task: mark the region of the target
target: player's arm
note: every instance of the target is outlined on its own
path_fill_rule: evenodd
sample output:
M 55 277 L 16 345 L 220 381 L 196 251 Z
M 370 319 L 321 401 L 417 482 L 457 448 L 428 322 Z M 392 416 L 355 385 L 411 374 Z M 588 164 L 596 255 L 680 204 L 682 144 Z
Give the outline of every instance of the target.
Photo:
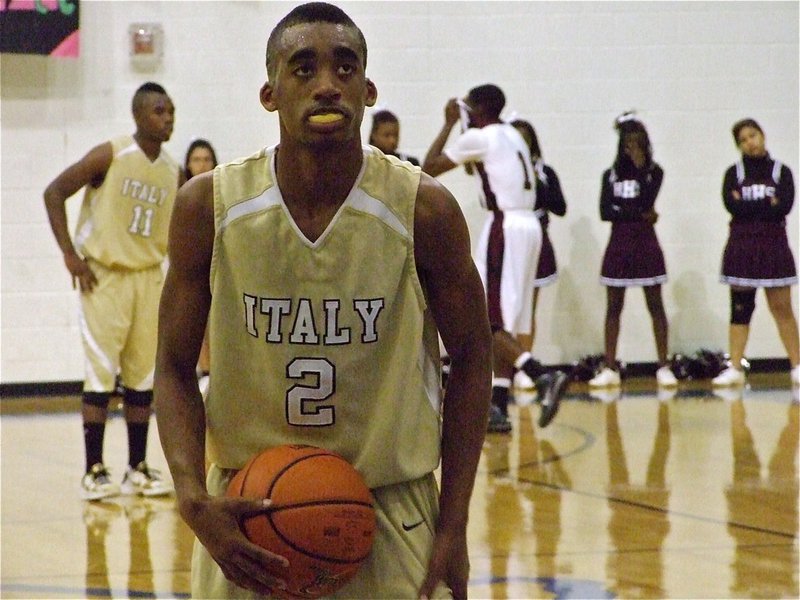
M 179 512 L 230 580 L 242 587 L 267 595 L 278 580 L 267 573 L 267 568 L 286 561 L 248 542 L 237 523 L 245 515 L 263 511 L 266 505 L 262 501 L 210 496 L 205 484 L 205 407 L 198 387 L 195 370 L 210 306 L 209 272 L 214 238 L 213 194 L 213 171 L 192 179 L 179 190 L 170 224 L 169 247 L 170 262 L 159 308 L 158 343 L 154 389 L 155 409 L 160 439 L 175 485 Z
M 458 165 L 442 152 L 453 127 L 459 120 L 459 109 L 457 99 L 453 98 L 448 101 L 445 110 L 445 122 L 436 138 L 432 143 L 427 153 L 421 169 L 426 173 L 434 177 L 450 170 Z
M 415 222 L 415 255 L 418 271 L 427 291 L 427 298 L 451 363 L 446 393 L 443 404 L 442 465 L 440 512 L 428 576 L 419 594 L 430 597 L 438 581 L 443 580 L 449 585 L 456 598 L 466 597 L 466 584 L 469 571 L 466 542 L 466 533 L 469 505 L 476 471 L 486 430 L 491 390 L 492 356 L 491 335 L 482 283 L 471 256 L 468 228 L 459 206 L 451 194 L 437 182 L 423 173 L 418 195 Z
M 98 281 L 84 259 L 76 250 L 69 232 L 65 204 L 68 199 L 86 185 L 100 186 L 113 160 L 113 150 L 110 142 L 96 146 L 77 162 L 65 169 L 48 185 L 44 192 L 44 201 L 50 225 L 58 245 L 62 252 L 65 264 L 71 275 L 73 288 L 76 288 L 76 279 L 81 292 L 90 292 Z
M 202 398 L 197 385 L 195 368 L 210 303 L 208 278 L 214 232 L 211 177 L 196 179 L 179 190 L 171 219 L 169 238 L 170 265 L 166 277 L 159 310 L 159 338 L 157 356 L 155 386 L 156 415 L 162 444 L 175 482 L 179 503 L 205 494 L 205 415 Z
M 548 211 L 558 216 L 564 216 L 566 212 L 567 208 L 565 199 L 558 175 L 551 167 L 544 165 L 543 169 L 547 177 L 547 185 L 545 186 L 545 206 Z
M 659 165 L 653 164 L 652 168 L 648 171 L 646 175 L 640 178 L 639 182 L 640 186 L 640 195 L 638 200 L 640 210 L 643 215 L 648 212 L 654 210 L 654 206 L 662 185 L 664 176 L 664 171 Z
M 794 202 L 795 194 L 795 189 L 792 172 L 785 164 L 781 166 L 780 180 L 776 189 L 776 195 L 770 202 L 775 214 L 784 217 L 790 213 Z

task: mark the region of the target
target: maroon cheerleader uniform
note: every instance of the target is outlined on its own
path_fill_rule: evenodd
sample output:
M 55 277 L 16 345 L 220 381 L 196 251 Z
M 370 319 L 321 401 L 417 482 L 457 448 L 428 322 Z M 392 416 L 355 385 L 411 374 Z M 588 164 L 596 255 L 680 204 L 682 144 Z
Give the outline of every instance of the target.
M 752 288 L 789 286 L 798 283 L 796 265 L 789 245 L 786 229 L 786 216 L 792 208 L 795 193 L 791 169 L 767 155 L 755 158 L 744 156 L 742 160 L 728 168 L 724 177 L 722 194 L 725 207 L 732 216 L 729 226 L 729 236 L 722 258 L 721 281 L 728 285 Z
M 604 172 L 601 186 L 600 211 L 602 220 L 612 222 L 611 235 L 603 258 L 600 281 L 603 285 L 615 287 L 645 286 L 660 285 L 667 281 L 664 255 L 657 238 L 653 224 L 646 219 L 646 214 L 652 210 L 663 180 L 663 169 L 653 162 L 650 167 L 627 175 L 618 174 L 613 168 Z
M 539 218 L 542 228 L 542 245 L 540 253 L 534 287 L 543 287 L 554 283 L 558 276 L 556 259 L 553 246 L 548 234 L 549 212 L 562 217 L 566 212 L 566 204 L 557 174 L 551 167 L 545 164 L 540 159 L 534 163 L 534 170 L 536 174 L 536 202 L 534 211 Z

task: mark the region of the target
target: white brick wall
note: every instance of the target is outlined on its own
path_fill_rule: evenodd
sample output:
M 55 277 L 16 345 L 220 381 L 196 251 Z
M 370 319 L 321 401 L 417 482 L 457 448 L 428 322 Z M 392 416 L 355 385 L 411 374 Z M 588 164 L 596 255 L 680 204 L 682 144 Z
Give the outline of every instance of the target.
M 724 169 L 738 158 L 729 131 L 734 120 L 751 115 L 765 127 L 769 149 L 800 177 L 798 154 L 798 4 L 794 2 L 405 2 L 343 2 L 343 6 L 363 29 L 370 48 L 368 72 L 379 88 L 379 103 L 402 118 L 402 149 L 422 158 L 440 127 L 446 99 L 487 81 L 503 87 L 509 108 L 535 123 L 547 161 L 558 171 L 568 203 L 567 217 L 552 219 L 550 229 L 561 268 L 560 282 L 541 293 L 536 353 L 546 362 L 566 362 L 602 350 L 604 290 L 596 281 L 610 226 L 598 220 L 599 175 L 611 164 L 617 144 L 611 121 L 622 110 L 635 107 L 648 126 L 657 159 L 667 174 L 657 205 L 662 217 L 656 227 L 666 255 L 670 280 L 663 290 L 671 326 L 671 351 L 692 352 L 701 347 L 726 348 L 729 293 L 716 279 L 728 221 L 718 193 Z M 175 134 L 167 147 L 179 161 L 193 136 L 212 139 L 222 160 L 231 160 L 277 140 L 277 118 L 263 111 L 256 96 L 264 78 L 264 46 L 270 29 L 295 4 L 272 2 L 85 2 L 81 3 L 81 58 L 73 61 L 10 55 L 1 56 L 2 144 L 0 191 L 2 195 L 0 383 L 82 379 L 82 357 L 76 323 L 77 300 L 48 226 L 41 191 L 56 174 L 96 144 L 116 134 L 133 131 L 129 97 L 141 82 L 152 79 L 165 85 L 178 107 Z M 628 293 L 618 353 L 626 361 L 653 361 L 655 354 L 649 318 L 639 289 Z M 166 35 L 165 60 L 156 72 L 139 72 L 128 63 L 127 26 L 136 21 L 161 22 Z M 760 294 L 747 354 L 751 357 L 784 357 L 784 351 Z M 475 202 L 475 184 L 459 170 L 440 178 L 458 196 L 475 237 L 485 217 Z M 790 216 L 790 241 L 798 253 L 798 208 Z M 79 204 L 78 195 L 67 204 L 73 224 Z

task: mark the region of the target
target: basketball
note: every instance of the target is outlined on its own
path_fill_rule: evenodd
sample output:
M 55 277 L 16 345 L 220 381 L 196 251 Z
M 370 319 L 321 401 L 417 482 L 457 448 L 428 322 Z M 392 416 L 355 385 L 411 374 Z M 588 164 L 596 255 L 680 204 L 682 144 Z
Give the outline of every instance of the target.
M 275 589 L 273 593 L 284 598 L 315 598 L 333 593 L 351 579 L 368 556 L 374 539 L 376 523 L 372 497 L 360 474 L 340 455 L 320 448 L 301 445 L 284 445 L 265 450 L 253 456 L 233 478 L 227 489 L 227 495 L 249 498 L 269 498 L 272 502 L 269 512 L 244 519 L 241 526 L 248 539 L 266 549 L 287 558 L 290 565 L 288 569 L 277 569 L 274 574 L 287 582 L 287 590 Z

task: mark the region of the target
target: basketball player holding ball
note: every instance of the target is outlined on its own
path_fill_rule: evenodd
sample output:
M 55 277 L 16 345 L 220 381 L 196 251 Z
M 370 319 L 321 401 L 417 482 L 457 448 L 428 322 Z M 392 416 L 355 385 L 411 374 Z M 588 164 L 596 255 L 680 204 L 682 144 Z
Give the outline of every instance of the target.
M 468 227 L 455 199 L 443 186 L 411 165 L 362 147 L 360 129 L 365 107 L 376 103 L 377 87 L 366 77 L 367 49 L 362 32 L 342 10 L 323 2 L 295 7 L 272 31 L 267 46 L 267 81 L 260 90 L 262 106 L 280 117 L 280 143 L 191 179 L 178 193 L 170 234 L 170 267 L 161 299 L 155 395 L 160 438 L 174 480 L 180 513 L 197 536 L 192 571 L 192 596 L 238 598 L 280 590 L 291 567 L 285 559 L 248 541 L 238 525 L 244 517 L 270 511 L 267 501 L 223 496 L 230 479 L 257 451 L 284 444 L 308 444 L 338 453 L 357 469 L 372 492 L 378 527 L 370 555 L 353 579 L 334 596 L 352 598 L 466 597 L 469 570 L 466 537 L 469 502 L 488 418 L 491 389 L 491 336 L 481 279 L 471 258 Z M 205 406 L 198 390 L 195 367 L 208 314 L 212 372 Z M 446 395 L 440 398 L 438 330 L 452 362 Z M 441 460 L 441 489 L 433 475 Z M 207 479 L 203 471 L 206 452 L 211 462 Z

